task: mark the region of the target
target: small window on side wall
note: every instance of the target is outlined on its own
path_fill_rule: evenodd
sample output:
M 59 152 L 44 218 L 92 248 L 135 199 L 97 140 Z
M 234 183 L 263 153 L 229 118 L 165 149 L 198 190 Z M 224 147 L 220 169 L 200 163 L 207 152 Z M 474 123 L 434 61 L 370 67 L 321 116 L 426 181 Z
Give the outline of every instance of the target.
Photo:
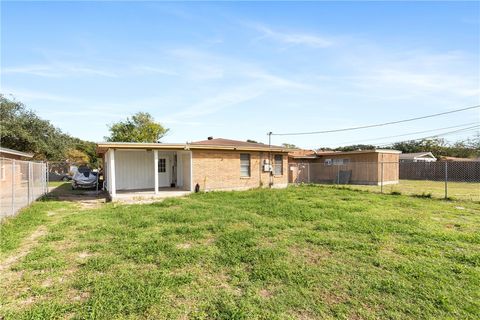
M 277 176 L 283 175 L 283 156 L 281 155 L 275 155 L 274 158 L 274 175 L 279 175 Z
M 250 154 L 249 154 L 244 153 L 240 154 L 240 176 L 243 177 L 250 177 Z
M 165 158 L 161 158 L 159 159 L 158 160 L 158 173 L 165 173 L 166 171 L 166 160 Z

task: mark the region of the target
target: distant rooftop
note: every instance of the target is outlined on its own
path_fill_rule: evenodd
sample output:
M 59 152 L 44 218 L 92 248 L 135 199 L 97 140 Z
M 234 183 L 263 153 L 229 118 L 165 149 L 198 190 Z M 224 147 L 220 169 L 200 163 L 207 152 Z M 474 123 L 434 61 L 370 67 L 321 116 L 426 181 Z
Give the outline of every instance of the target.
M 267 148 L 270 146 L 269 145 L 262 143 L 254 142 L 250 142 L 235 140 L 220 138 L 208 138 L 210 139 L 199 141 L 197 141 L 189 143 L 191 145 L 198 145 L 219 146 L 223 146 L 244 147 L 248 147 Z M 287 148 L 280 146 L 276 146 L 272 145 L 271 147 L 274 148 Z
M 404 160 L 406 159 L 410 159 L 412 160 L 416 158 L 425 157 L 435 158 L 435 156 L 430 152 L 419 152 L 415 153 L 402 153 L 399 158 Z

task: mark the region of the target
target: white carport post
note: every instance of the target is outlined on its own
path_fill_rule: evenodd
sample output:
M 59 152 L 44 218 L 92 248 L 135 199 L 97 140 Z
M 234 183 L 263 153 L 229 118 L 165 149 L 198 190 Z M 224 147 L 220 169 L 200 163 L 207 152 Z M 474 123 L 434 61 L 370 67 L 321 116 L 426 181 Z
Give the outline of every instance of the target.
M 154 188 L 155 195 L 159 193 L 159 187 L 158 172 L 158 150 L 154 150 L 154 186 L 155 190 Z
M 115 172 L 115 149 L 110 149 L 110 155 L 109 159 L 110 165 L 110 176 L 109 178 L 111 182 L 111 188 L 110 193 L 111 197 L 115 197 L 116 195 L 116 191 Z

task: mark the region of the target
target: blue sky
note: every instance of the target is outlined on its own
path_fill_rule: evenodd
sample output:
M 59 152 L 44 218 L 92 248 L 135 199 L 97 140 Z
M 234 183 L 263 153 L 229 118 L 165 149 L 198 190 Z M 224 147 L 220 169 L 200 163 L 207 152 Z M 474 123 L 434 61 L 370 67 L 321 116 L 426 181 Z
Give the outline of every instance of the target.
M 254 3 L 72 2 L 1 2 L 1 93 L 11 94 L 64 131 L 84 139 L 101 142 L 108 133 L 107 124 L 123 119 L 138 111 L 147 111 L 172 131 L 163 142 L 180 142 L 202 140 L 209 136 L 266 142 L 268 131 L 279 132 L 319 131 L 395 120 L 451 110 L 480 103 L 480 5 L 474 2 L 358 2 Z M 273 143 L 289 142 L 307 148 L 372 142 L 377 144 L 451 131 L 447 129 L 395 139 L 378 139 L 407 133 L 480 122 L 480 116 L 478 109 L 433 119 L 359 131 L 307 136 L 274 136 Z M 447 136 L 451 141 L 474 135 L 472 131 Z

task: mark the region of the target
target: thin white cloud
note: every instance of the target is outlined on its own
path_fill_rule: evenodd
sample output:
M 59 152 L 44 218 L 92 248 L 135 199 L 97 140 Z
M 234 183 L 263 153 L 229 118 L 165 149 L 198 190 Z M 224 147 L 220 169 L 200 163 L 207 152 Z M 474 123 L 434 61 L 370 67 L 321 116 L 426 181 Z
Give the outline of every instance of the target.
M 14 98 L 19 101 L 25 102 L 40 101 L 63 102 L 70 102 L 74 101 L 71 98 L 60 95 L 48 93 L 43 91 L 42 92 L 25 89 L 14 88 L 8 87 L 2 87 L 2 93 L 8 95 L 12 96 Z
M 334 45 L 334 41 L 332 39 L 313 34 L 306 33 L 286 32 L 277 31 L 263 25 L 255 25 L 254 28 L 262 34 L 262 38 L 267 38 L 283 43 L 291 45 L 303 45 L 315 48 L 323 48 L 330 47 Z
M 201 101 L 179 112 L 172 115 L 168 118 L 176 120 L 176 119 L 197 117 L 214 113 L 221 111 L 223 109 L 251 100 L 262 95 L 265 91 L 265 89 L 254 86 L 245 86 L 243 87 L 238 87 L 229 89 L 217 95 Z
M 366 92 L 375 92 L 379 96 L 399 96 L 400 98 L 420 96 L 431 97 L 432 101 L 438 99 L 450 100 L 479 97 L 480 93 L 480 80 L 477 74 L 471 72 L 471 66 L 476 64 L 474 58 L 460 52 L 449 52 L 437 53 L 418 51 L 403 51 L 390 52 L 377 48 L 369 48 L 370 59 L 356 60 L 351 59 L 347 56 L 343 58 L 344 64 L 350 68 L 349 82 Z
M 143 65 L 135 65 L 130 68 L 134 73 L 143 74 L 158 74 L 172 76 L 179 76 L 178 72 L 174 71 L 164 68 L 155 66 Z
M 20 74 L 44 77 L 60 78 L 82 76 L 94 76 L 111 77 L 115 77 L 118 75 L 116 73 L 98 68 L 88 67 L 72 64 L 63 63 L 61 64 L 42 64 L 22 66 L 10 67 L 6 67 L 1 70 L 2 74 Z
M 250 71 L 246 70 L 244 75 L 253 79 L 261 80 L 272 86 L 281 87 L 285 87 L 293 89 L 312 89 L 312 86 L 302 82 L 300 82 L 275 75 L 272 74 L 265 71 L 259 70 L 252 70 Z

